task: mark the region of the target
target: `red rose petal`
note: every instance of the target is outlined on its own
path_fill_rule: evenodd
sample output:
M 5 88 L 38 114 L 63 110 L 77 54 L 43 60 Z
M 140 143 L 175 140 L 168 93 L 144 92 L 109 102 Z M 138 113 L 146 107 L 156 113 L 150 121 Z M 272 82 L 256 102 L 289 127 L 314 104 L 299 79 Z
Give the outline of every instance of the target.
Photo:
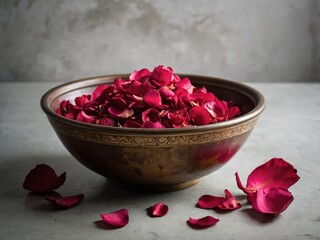
M 167 214 L 169 210 L 168 206 L 161 202 L 155 204 L 154 205 L 149 207 L 147 210 L 148 214 L 150 215 L 148 216 L 155 217 L 161 217 Z
M 259 212 L 269 214 L 277 215 L 286 210 L 293 200 L 293 197 L 289 191 L 285 188 L 265 188 L 259 190 L 254 193 L 253 194 L 251 200 L 253 209 Z
M 148 69 L 144 68 L 138 71 L 134 71 L 129 77 L 130 80 L 133 81 L 140 81 L 143 77 L 150 76 L 151 74 L 151 73 Z
M 77 116 L 76 120 L 87 123 L 95 123 L 96 119 L 96 117 L 95 116 L 91 116 L 87 115 L 84 111 L 81 111 Z
M 100 215 L 104 222 L 112 226 L 117 227 L 123 227 L 128 224 L 129 220 L 129 216 L 128 211 L 127 209 L 121 209 L 110 213 L 104 214 L 100 214 Z
M 197 203 L 197 205 L 199 208 L 206 209 L 212 209 L 216 207 L 222 202 L 226 199 L 224 197 L 220 197 L 209 195 L 204 195 L 200 197 Z
M 220 209 L 225 210 L 234 210 L 242 207 L 239 201 L 226 189 L 225 190 L 225 197 L 223 201 L 219 204 L 216 206 Z
M 108 85 L 101 85 L 97 86 L 95 90 L 93 92 L 91 96 L 91 99 L 89 99 L 93 102 L 96 101 L 97 97 L 98 99 L 99 97 L 102 93 L 104 90 L 108 88 Z
M 161 65 L 160 65 L 156 67 L 155 67 L 152 73 L 152 76 L 153 78 L 156 82 L 157 83 L 162 86 L 165 85 L 169 85 L 171 81 L 173 74 L 173 72 L 171 68 L 169 67 L 167 68 Z
M 188 221 L 188 222 L 191 227 L 198 228 L 206 228 L 214 225 L 221 220 L 215 218 L 211 216 L 207 216 L 202 218 L 196 219 L 190 217 Z
M 189 115 L 191 120 L 192 120 L 195 125 L 205 125 L 211 123 L 211 118 L 209 112 L 203 107 L 192 107 L 189 111 Z
M 56 193 L 56 194 L 45 195 L 45 199 L 56 206 L 65 209 L 71 208 L 77 205 L 83 200 L 84 196 L 84 194 L 73 195 L 73 196 L 62 197 L 60 194 Z
M 29 172 L 24 181 L 23 186 L 26 189 L 36 193 L 43 193 L 48 192 L 54 190 L 58 188 L 64 183 L 66 178 L 66 174 L 65 172 L 58 177 L 53 169 L 49 166 L 45 164 L 39 164 L 33 169 Z
M 162 106 L 162 100 L 160 94 L 157 90 L 150 90 L 144 95 L 143 100 L 146 104 L 152 107 L 158 108 Z
M 236 178 L 238 187 L 243 190 L 247 194 L 266 187 L 271 188 L 288 188 L 298 181 L 300 177 L 297 175 L 297 171 L 292 165 L 281 158 L 273 158 L 269 160 L 269 161 L 253 170 L 248 177 L 247 183 L 246 187 L 243 186 L 239 177 L 236 172 Z

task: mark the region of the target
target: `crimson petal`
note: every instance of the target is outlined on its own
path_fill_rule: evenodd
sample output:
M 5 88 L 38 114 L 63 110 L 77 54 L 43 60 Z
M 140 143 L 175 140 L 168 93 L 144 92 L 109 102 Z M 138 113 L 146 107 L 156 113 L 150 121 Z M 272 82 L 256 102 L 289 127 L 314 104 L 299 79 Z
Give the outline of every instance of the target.
M 195 125 L 205 125 L 210 123 L 211 122 L 211 118 L 209 113 L 204 107 L 200 107 L 196 106 L 197 107 L 192 107 L 189 111 L 189 115 L 191 120 L 192 120 Z
M 148 216 L 155 217 L 161 217 L 167 214 L 169 210 L 168 206 L 161 202 L 155 204 L 154 205 L 149 207 L 147 210 L 148 214 L 150 215 Z
M 221 220 L 215 218 L 211 216 L 207 216 L 202 218 L 196 219 L 190 217 L 188 221 L 188 222 L 191 227 L 198 228 L 206 228 L 214 225 Z
M 45 196 L 45 199 L 56 206 L 61 208 L 66 209 L 71 208 L 77 205 L 83 200 L 84 196 L 84 194 L 80 194 L 71 196 L 63 197 L 60 194 L 56 193 L 54 194 L 50 194 Z
M 104 222 L 112 226 L 117 227 L 123 227 L 128 224 L 129 220 L 129 214 L 127 209 L 121 209 L 110 213 L 104 214 L 100 214 L 100 215 Z
M 293 200 L 294 199 L 290 192 L 285 188 L 265 188 L 257 191 L 253 194 L 251 198 L 252 204 L 253 209 L 259 212 L 268 214 L 277 215 L 286 210 Z
M 36 193 L 43 193 L 48 192 L 54 190 L 58 188 L 64 183 L 66 178 L 66 174 L 65 172 L 63 173 L 58 177 L 55 172 L 53 168 L 45 164 L 39 164 L 33 169 L 28 173 L 24 181 L 23 186 L 26 189 Z
M 145 103 L 150 106 L 152 107 L 156 107 L 157 108 L 161 107 L 162 103 L 162 100 L 160 94 L 157 90 L 151 90 L 147 92 L 143 98 L 144 103 Z
M 204 195 L 200 197 L 197 203 L 197 205 L 199 208 L 206 209 L 212 209 L 216 207 L 226 199 L 224 197 L 220 197 L 209 195 Z
M 287 189 L 299 180 L 300 177 L 297 175 L 297 171 L 292 165 L 281 158 L 273 158 L 269 160 L 269 161 L 253 170 L 248 177 L 246 188 L 242 187 L 238 177 L 237 178 L 237 182 L 241 189 L 245 192 L 253 192 L 257 190 L 262 189 L 266 187 L 271 188 L 285 188 Z
M 223 201 L 219 204 L 216 206 L 220 209 L 227 210 L 234 210 L 242 207 L 239 201 L 226 189 L 225 190 L 225 196 L 224 201 Z

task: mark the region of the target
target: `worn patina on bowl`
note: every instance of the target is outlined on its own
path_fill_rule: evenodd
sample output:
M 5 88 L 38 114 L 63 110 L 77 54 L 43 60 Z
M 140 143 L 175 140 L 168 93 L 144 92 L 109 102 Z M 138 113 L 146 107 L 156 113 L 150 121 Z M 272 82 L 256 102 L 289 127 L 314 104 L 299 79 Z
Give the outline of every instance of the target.
M 262 95 L 256 90 L 241 83 L 210 77 L 180 74 L 181 77 L 188 77 L 194 86 L 204 86 L 222 100 L 234 101 L 241 111 L 241 115 L 231 120 L 210 125 L 172 129 L 144 129 L 112 127 L 84 123 L 65 118 L 55 113 L 61 101 L 65 99 L 73 100 L 78 96 L 91 93 L 97 85 L 113 83 L 114 79 L 118 77 L 125 78 L 129 75 L 113 75 L 96 77 L 70 82 L 56 87 L 45 93 L 41 100 L 41 107 L 46 114 L 54 130 L 65 147 L 78 161 L 91 170 L 108 178 L 110 182 L 119 186 L 135 189 L 157 191 L 168 191 L 177 190 L 189 187 L 197 183 L 200 178 L 213 172 L 228 162 L 247 140 L 265 106 L 265 101 Z

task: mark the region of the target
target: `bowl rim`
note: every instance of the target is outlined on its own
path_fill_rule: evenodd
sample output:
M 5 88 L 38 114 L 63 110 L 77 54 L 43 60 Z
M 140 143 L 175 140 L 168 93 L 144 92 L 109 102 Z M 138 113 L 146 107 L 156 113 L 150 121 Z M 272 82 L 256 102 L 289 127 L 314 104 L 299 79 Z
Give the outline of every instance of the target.
M 40 105 L 44 113 L 49 117 L 61 123 L 86 130 L 122 134 L 156 134 L 160 135 L 165 134 L 186 134 L 194 132 L 210 132 L 224 128 L 231 127 L 241 124 L 259 117 L 260 114 L 264 111 L 266 104 L 264 96 L 256 89 L 244 83 L 211 76 L 181 73 L 183 74 L 176 73 L 181 77 L 188 77 L 192 81 L 193 77 L 197 79 L 196 83 L 198 84 L 210 79 L 215 81 L 213 86 L 219 86 L 242 93 L 252 100 L 257 105 L 249 112 L 227 121 L 199 126 L 194 126 L 182 128 L 167 128 L 163 129 L 147 128 L 126 128 L 111 126 L 100 125 L 82 122 L 66 118 L 57 114 L 51 107 L 51 103 L 57 98 L 63 94 L 79 89 L 93 87 L 103 84 L 111 83 L 116 78 L 127 78 L 130 74 L 126 74 L 116 74 L 96 76 L 74 80 L 55 86 L 44 93 L 40 101 Z M 65 89 L 62 93 L 58 94 L 61 89 Z M 87 85 L 81 85 L 86 81 Z M 109 83 L 105 81 L 109 79 Z

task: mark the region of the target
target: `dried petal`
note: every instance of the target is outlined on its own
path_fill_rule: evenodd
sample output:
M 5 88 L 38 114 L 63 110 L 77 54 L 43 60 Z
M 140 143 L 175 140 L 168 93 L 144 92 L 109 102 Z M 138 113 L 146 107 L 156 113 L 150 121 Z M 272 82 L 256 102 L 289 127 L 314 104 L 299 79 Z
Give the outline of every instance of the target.
M 149 216 L 154 217 L 161 217 L 167 214 L 169 209 L 168 206 L 161 202 L 157 203 L 152 206 L 150 206 L 147 210 L 147 211 L 149 215 Z
M 82 107 L 87 103 L 90 101 L 90 95 L 87 95 L 83 94 L 82 96 L 78 97 L 75 98 L 75 102 L 76 106 L 81 107 Z
M 29 172 L 24 181 L 23 186 L 26 189 L 36 193 L 43 193 L 48 192 L 54 190 L 58 188 L 64 183 L 66 178 L 66 174 L 65 172 L 63 173 L 58 177 L 53 169 L 49 166 L 45 164 L 39 164 L 33 169 Z
M 110 213 L 102 214 L 100 214 L 100 215 L 104 222 L 112 226 L 117 227 L 123 227 L 128 224 L 129 220 L 129 214 L 127 209 L 121 209 Z
M 130 80 L 133 81 L 139 81 L 143 78 L 147 76 L 150 76 L 151 74 L 151 73 L 148 69 L 144 68 L 138 71 L 134 71 L 129 77 Z
M 201 229 L 203 228 L 207 228 L 214 225 L 221 220 L 215 218 L 211 216 L 207 216 L 202 218 L 196 219 L 190 217 L 188 221 L 189 226 L 194 227 L 192 228 L 197 228 Z
M 290 192 L 285 188 L 262 188 L 264 189 L 260 189 L 254 193 L 253 194 L 251 200 L 253 209 L 259 212 L 269 214 L 277 215 L 286 210 L 293 200 L 294 199 Z
M 220 197 L 209 195 L 204 195 L 200 197 L 197 203 L 197 205 L 199 208 L 206 209 L 212 209 L 216 207 L 226 199 L 224 197 Z
M 108 85 L 100 85 L 98 86 L 97 86 L 95 90 L 93 92 L 91 96 L 91 101 L 94 102 L 95 102 L 97 98 L 99 98 L 103 91 L 108 88 Z
M 55 192 L 55 194 L 50 194 L 45 196 L 45 199 L 53 204 L 58 207 L 65 209 L 71 208 L 77 205 L 83 200 L 84 196 L 84 194 L 80 194 L 71 196 L 63 197 L 59 194 Z

